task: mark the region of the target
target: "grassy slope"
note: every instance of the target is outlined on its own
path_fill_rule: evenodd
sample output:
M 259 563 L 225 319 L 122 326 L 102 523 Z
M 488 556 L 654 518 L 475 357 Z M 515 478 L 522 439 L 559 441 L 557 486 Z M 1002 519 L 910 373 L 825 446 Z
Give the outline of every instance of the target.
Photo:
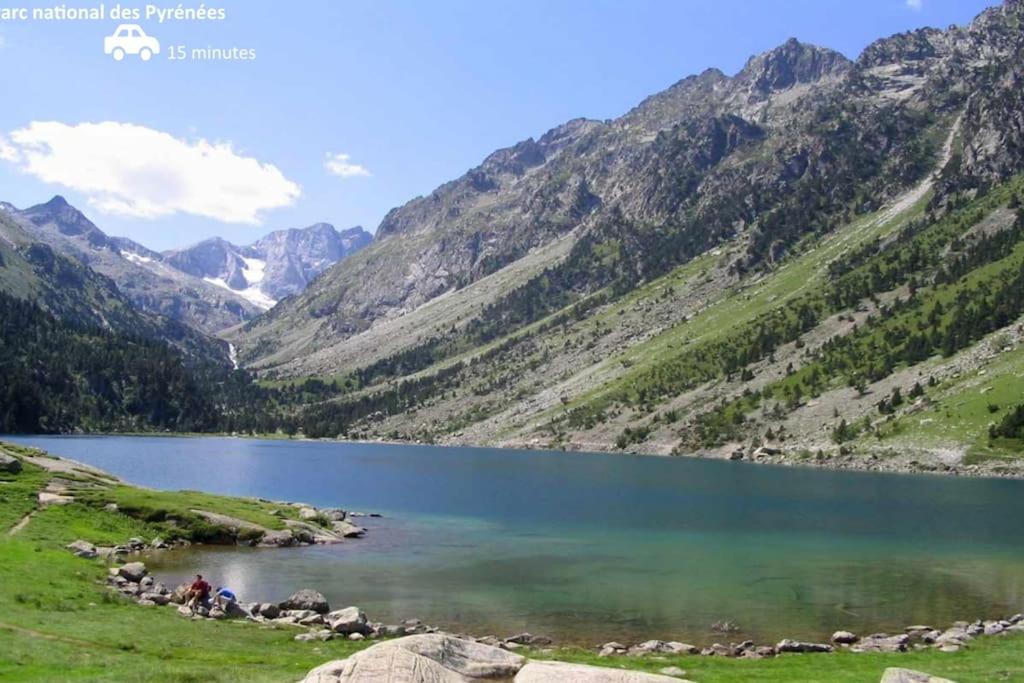
M 105 568 L 98 562 L 73 557 L 61 547 L 77 537 L 104 543 L 156 530 L 149 523 L 85 503 L 41 510 L 18 536 L 0 536 L 0 680 L 16 681 L 292 681 L 326 660 L 345 657 L 369 644 L 339 640 L 315 644 L 294 642 L 292 629 L 264 627 L 234 622 L 194 622 L 180 618 L 171 608 L 143 608 L 109 594 L 101 583 Z M 673 664 L 684 668 L 689 678 L 701 683 L 811 681 L 849 683 L 878 680 L 886 666 L 906 666 L 949 677 L 961 683 L 1024 679 L 1024 637 L 1008 637 L 977 640 L 969 650 L 951 655 L 932 651 L 900 655 L 794 655 L 759 662 L 700 657 L 673 657 L 662 660 L 635 658 L 599 659 L 590 651 L 575 649 L 558 650 L 550 655 L 563 660 L 651 671 Z M 31 496 L 49 477 L 39 469 L 29 466 L 19 475 L 0 475 L 0 521 L 6 530 L 31 507 Z M 227 514 L 245 509 L 248 501 L 211 496 L 204 502 L 226 504 L 213 510 Z M 178 494 L 139 491 L 150 502 L 158 498 L 184 508 L 192 503 L 174 500 Z

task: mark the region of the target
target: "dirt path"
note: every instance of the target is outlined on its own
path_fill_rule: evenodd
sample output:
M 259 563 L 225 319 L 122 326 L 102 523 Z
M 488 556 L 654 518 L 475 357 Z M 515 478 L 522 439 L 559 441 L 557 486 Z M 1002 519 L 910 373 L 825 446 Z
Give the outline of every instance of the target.
M 90 648 L 119 649 L 118 647 L 98 642 L 85 640 L 71 637 L 52 634 L 0 621 L 0 629 L 10 631 L 22 635 L 47 640 L 63 642 L 79 646 Z

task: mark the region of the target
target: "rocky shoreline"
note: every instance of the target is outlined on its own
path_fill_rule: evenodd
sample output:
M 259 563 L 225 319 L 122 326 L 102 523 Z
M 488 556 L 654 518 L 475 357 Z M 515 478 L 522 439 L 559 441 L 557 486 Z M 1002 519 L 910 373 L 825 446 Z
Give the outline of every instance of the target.
M 313 589 L 301 589 L 282 602 L 232 602 L 225 607 L 200 607 L 193 611 L 184 605 L 188 583 L 171 589 L 155 580 L 142 562 L 134 561 L 109 568 L 107 582 L 113 590 L 143 606 L 174 606 L 182 616 L 194 619 L 243 619 L 257 623 L 304 629 L 294 639 L 301 641 L 325 641 L 337 638 L 356 640 L 400 637 L 410 635 L 437 634 L 466 640 L 510 651 L 526 648 L 550 648 L 555 642 L 546 636 L 521 633 L 502 638 L 493 635 L 477 636 L 447 632 L 414 618 L 391 624 L 373 621 L 356 605 L 333 611 L 325 596 Z M 945 628 L 911 624 L 898 634 L 874 633 L 861 636 L 846 630 L 835 631 L 829 642 L 815 642 L 784 638 L 774 644 L 757 644 L 751 640 L 699 647 L 687 643 L 654 639 L 631 645 L 610 641 L 594 648 L 601 658 L 682 655 L 758 659 L 786 654 L 831 653 L 842 650 L 854 653 L 896 653 L 932 649 L 950 653 L 968 647 L 972 640 L 981 637 L 1024 633 L 1024 614 L 1019 613 L 1005 618 L 956 622 Z M 67 548 L 77 556 L 87 558 L 102 557 L 91 544 L 77 540 Z

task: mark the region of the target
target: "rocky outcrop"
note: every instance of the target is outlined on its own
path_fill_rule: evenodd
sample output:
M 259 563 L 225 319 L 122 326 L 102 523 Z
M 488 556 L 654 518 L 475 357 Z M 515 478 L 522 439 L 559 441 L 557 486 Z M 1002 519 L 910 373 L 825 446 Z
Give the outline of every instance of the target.
M 346 659 L 329 662 L 310 671 L 301 683 L 378 683 L 384 681 L 402 681 L 406 683 L 467 683 L 473 681 L 513 681 L 517 683 L 666 683 L 681 680 L 674 677 L 558 662 L 537 662 L 492 646 L 444 635 L 431 634 L 410 636 L 375 645 Z

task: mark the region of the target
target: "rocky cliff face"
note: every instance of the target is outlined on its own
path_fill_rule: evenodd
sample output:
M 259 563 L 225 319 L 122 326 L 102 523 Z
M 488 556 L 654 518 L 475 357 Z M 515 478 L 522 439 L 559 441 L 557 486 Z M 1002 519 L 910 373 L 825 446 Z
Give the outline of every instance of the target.
M 164 262 L 177 269 L 234 292 L 263 309 L 270 308 L 280 299 L 303 291 L 309 283 L 324 270 L 361 249 L 372 241 L 372 236 L 359 226 L 340 232 L 329 224 L 321 223 L 305 228 L 276 231 L 249 245 L 239 247 L 219 238 L 213 238 L 183 250 L 166 252 L 163 256 Z
M 560 302 L 613 284 L 626 289 L 740 235 L 748 245 L 733 263 L 738 272 L 769 268 L 806 236 L 827 233 L 851 214 L 872 210 L 922 179 L 952 122 L 962 115 L 962 151 L 947 170 L 953 176 L 999 177 L 1016 164 L 1016 107 L 1020 3 L 1016 0 L 982 14 L 971 26 L 946 30 L 925 29 L 877 41 L 853 62 L 835 51 L 790 40 L 772 51 L 752 57 L 734 77 L 713 69 L 684 79 L 613 121 L 574 120 L 493 154 L 463 176 L 387 213 L 373 244 L 359 256 L 331 269 L 305 292 L 247 327 L 239 343 L 249 349 L 248 359 L 268 366 L 324 349 L 381 321 L 397 318 L 444 294 L 454 292 L 566 238 L 573 243 L 569 255 L 542 264 L 553 269 Z
M 65 201 L 63 197 L 57 196 L 48 202 L 19 211 L 13 210 L 7 214 L 33 239 L 111 279 L 125 296 L 140 310 L 163 315 L 209 333 L 228 327 L 255 316 L 261 309 L 239 296 L 221 289 L 163 263 L 161 255 L 130 240 L 108 236 L 83 214 Z
M 300 292 L 320 272 L 369 243 L 371 236 L 358 227 L 340 233 L 325 223 L 304 229 L 273 232 L 252 245 L 239 247 L 219 238 L 211 238 L 185 250 L 159 253 L 127 238 L 108 236 L 83 214 L 59 195 L 47 202 L 21 211 L 6 202 L 2 211 L 34 239 L 110 278 L 139 309 L 168 316 L 208 333 L 214 333 L 252 318 L 275 304 L 277 299 Z

